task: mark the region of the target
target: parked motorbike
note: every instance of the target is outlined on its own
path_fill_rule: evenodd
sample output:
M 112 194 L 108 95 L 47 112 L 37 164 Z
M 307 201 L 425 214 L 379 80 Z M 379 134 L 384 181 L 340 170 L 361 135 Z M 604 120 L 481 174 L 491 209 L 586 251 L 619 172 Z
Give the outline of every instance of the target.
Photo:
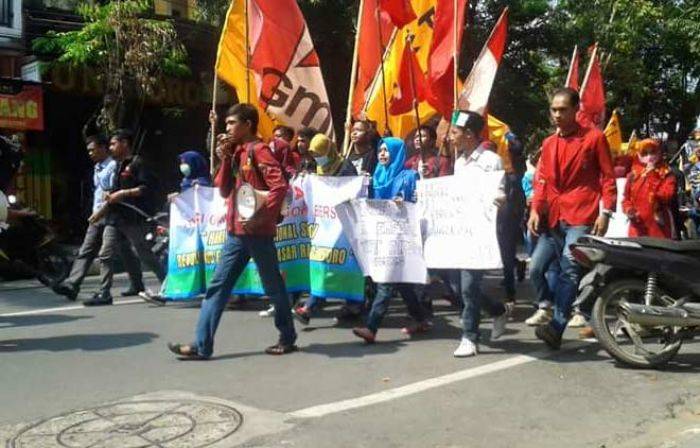
M 679 351 L 684 340 L 692 338 L 700 326 L 700 240 L 681 241 L 647 238 L 614 239 L 590 236 L 585 236 L 571 247 L 572 255 L 579 264 L 590 270 L 583 278 L 579 286 L 579 293 L 575 305 L 584 311 L 591 310 L 591 325 L 601 346 L 619 362 L 637 368 L 658 367 L 670 361 Z
M 0 233 L 0 276 L 6 280 L 35 277 L 43 284 L 50 287 L 63 280 L 69 275 L 70 267 L 70 261 L 66 253 L 57 244 L 55 234 L 46 220 L 42 218 L 37 214 L 30 214 Z M 15 196 L 9 196 L 10 209 L 20 210 L 24 209 Z

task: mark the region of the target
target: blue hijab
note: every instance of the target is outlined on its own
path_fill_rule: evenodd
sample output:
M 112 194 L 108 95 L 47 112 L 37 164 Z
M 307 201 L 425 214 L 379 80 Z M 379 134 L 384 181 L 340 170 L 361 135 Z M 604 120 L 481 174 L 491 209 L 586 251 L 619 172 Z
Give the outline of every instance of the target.
M 380 140 L 377 151 L 384 145 L 388 150 L 390 156 L 390 160 L 388 165 L 377 164 L 373 177 L 373 198 L 378 199 L 393 199 L 398 196 L 402 197 L 404 200 L 413 202 L 416 185 L 419 174 L 414 170 L 404 168 L 406 157 L 406 149 L 404 141 L 398 138 L 392 137 L 386 137 Z
M 187 151 L 179 154 L 179 160 L 181 164 L 184 163 L 189 165 L 191 169 L 190 176 L 184 176 L 181 182 L 181 191 L 184 191 L 196 184 L 203 186 L 211 186 L 211 180 L 207 161 L 198 151 Z

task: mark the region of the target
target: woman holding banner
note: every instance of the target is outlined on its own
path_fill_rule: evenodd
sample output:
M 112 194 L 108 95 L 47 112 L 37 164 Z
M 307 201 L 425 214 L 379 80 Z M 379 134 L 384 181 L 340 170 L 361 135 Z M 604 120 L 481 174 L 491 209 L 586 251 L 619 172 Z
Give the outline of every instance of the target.
M 406 159 L 406 150 L 404 142 L 399 138 L 387 137 L 381 140 L 377 156 L 378 164 L 374 172 L 372 186 L 373 186 L 372 199 L 380 199 L 393 200 L 400 204 L 404 201 L 416 202 L 416 183 L 419 178 L 418 172 L 404 167 Z M 432 328 L 432 323 L 427 317 L 427 313 L 420 302 L 416 285 L 405 283 L 377 283 L 376 294 L 367 321 L 367 327 L 355 327 L 352 332 L 367 343 L 373 343 L 387 309 L 389 301 L 395 289 L 401 295 L 408 309 L 409 313 L 418 323 L 402 329 L 403 334 L 410 335 L 426 332 Z
M 316 167 L 316 174 L 320 176 L 358 176 L 356 168 L 349 160 L 341 158 L 337 151 L 335 144 L 324 134 L 318 133 L 311 139 L 309 147 L 309 154 L 313 157 Z M 318 308 L 319 302 L 326 299 L 317 296 L 311 295 L 305 303 L 294 310 L 294 315 L 303 325 L 308 325 L 313 312 Z M 362 305 L 355 302 L 348 301 L 343 307 L 339 313 L 338 320 L 350 317 L 359 317 L 362 312 Z

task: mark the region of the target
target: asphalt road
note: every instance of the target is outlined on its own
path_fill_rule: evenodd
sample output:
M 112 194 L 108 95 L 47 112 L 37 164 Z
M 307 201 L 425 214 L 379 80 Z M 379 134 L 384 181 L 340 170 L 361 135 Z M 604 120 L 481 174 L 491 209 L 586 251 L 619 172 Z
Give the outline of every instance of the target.
M 345 328 L 334 327 L 331 306 L 305 328 L 298 326 L 300 353 L 272 358 L 261 351 L 277 339 L 272 320 L 257 316 L 265 304 L 255 300 L 241 310 L 225 312 L 218 334 L 215 359 L 205 362 L 179 362 L 165 348 L 167 341 L 190 342 L 198 310 L 196 303 L 155 307 L 132 298 L 110 307 L 88 309 L 66 301 L 31 282 L 0 284 L 0 440 L 8 447 L 277 447 L 529 447 L 683 448 L 700 447 L 700 344 L 694 340 L 685 345 L 675 362 L 662 371 L 639 371 L 619 367 L 592 341 L 577 341 L 575 331 L 567 332 L 568 343 L 556 354 L 544 348 L 522 322 L 531 310 L 522 302 L 507 335 L 500 341 L 488 343 L 491 321 L 483 322 L 485 341 L 477 358 L 457 359 L 451 357 L 459 339 L 458 317 L 446 302 L 436 301 L 435 331 L 428 335 L 408 341 L 398 330 L 408 321 L 402 304 L 397 298 L 375 345 L 366 347 Z M 531 294 L 526 283 L 518 291 L 523 302 Z M 94 289 L 95 279 L 88 279 L 83 300 Z M 489 290 L 496 294 L 498 279 L 489 279 Z M 115 293 L 126 284 L 122 278 L 116 282 Z

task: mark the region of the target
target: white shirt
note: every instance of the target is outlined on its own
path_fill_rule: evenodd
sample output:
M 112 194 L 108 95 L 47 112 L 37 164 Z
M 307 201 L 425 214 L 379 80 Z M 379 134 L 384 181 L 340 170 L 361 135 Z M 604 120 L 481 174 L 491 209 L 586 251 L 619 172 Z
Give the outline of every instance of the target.
M 462 154 L 455 160 L 454 169 L 454 174 L 459 175 L 468 174 L 470 170 L 477 169 L 487 172 L 504 170 L 503 164 L 500 156 L 494 152 L 486 148 L 485 145 L 480 145 L 468 156 Z

